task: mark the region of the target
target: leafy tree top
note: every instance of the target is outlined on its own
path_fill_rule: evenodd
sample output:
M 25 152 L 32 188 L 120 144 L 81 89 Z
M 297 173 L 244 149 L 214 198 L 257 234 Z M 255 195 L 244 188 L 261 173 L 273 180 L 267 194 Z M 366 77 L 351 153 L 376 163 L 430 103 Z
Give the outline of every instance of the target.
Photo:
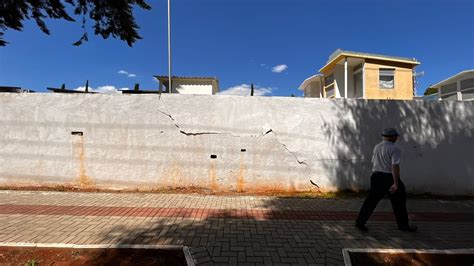
M 9 29 L 21 31 L 25 20 L 34 19 L 40 30 L 47 34 L 51 34 L 43 19 L 50 18 L 71 21 L 76 21 L 67 11 L 66 5 L 70 5 L 75 15 L 82 16 L 82 27 L 84 31 L 80 39 L 73 44 L 77 46 L 88 40 L 88 36 L 85 26 L 87 19 L 95 20 L 94 27 L 94 34 L 99 35 L 106 39 L 110 37 L 119 38 L 131 46 L 138 40 L 143 38 L 138 33 L 139 26 L 136 23 L 133 14 L 133 8 L 137 6 L 143 9 L 148 10 L 152 8 L 143 0 L 2 0 L 0 3 L 0 46 L 4 46 L 8 43 L 3 38 L 4 32 Z

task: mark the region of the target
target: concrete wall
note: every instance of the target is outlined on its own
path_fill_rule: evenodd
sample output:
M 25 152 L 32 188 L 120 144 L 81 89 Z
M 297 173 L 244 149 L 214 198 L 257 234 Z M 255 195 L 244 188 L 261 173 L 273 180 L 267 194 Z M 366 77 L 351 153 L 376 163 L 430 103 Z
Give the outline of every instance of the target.
M 413 80 L 412 67 L 411 65 L 401 64 L 391 62 L 372 60 L 367 59 L 365 63 L 365 85 L 366 99 L 385 99 L 408 100 L 413 99 Z M 379 86 L 379 68 L 391 68 L 395 69 L 395 74 L 394 79 L 395 83 L 393 89 L 381 89 Z
M 398 142 L 403 151 L 402 178 L 410 192 L 427 192 L 439 194 L 474 195 L 474 102 L 377 101 L 305 98 L 169 95 L 81 95 L 50 94 L 0 94 L 0 186 L 46 186 L 61 185 L 88 188 L 127 189 L 195 188 L 213 191 L 233 191 L 258 192 L 354 189 L 368 189 L 371 152 L 374 145 L 380 141 L 379 133 L 383 127 L 394 126 L 404 133 Z M 311 185 L 310 179 L 320 187 Z

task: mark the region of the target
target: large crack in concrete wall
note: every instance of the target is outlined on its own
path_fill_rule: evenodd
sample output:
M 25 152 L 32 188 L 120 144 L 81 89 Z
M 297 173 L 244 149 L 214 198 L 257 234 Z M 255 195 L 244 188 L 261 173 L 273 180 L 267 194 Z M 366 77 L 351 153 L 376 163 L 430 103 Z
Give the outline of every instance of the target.
M 175 127 L 177 128 L 180 133 L 189 136 L 211 135 L 228 135 L 234 137 L 242 137 L 241 135 L 237 135 L 232 133 L 233 132 L 188 132 L 182 129 L 179 125 L 177 121 L 173 117 L 171 114 L 167 113 L 162 110 L 158 109 L 158 112 L 164 115 L 170 119 Z M 303 165 L 307 167 L 310 166 L 304 161 L 299 159 L 296 153 L 288 149 L 288 148 L 285 144 L 278 140 L 278 138 L 277 133 L 270 128 L 269 130 L 262 134 L 262 136 L 265 136 L 271 133 L 275 135 L 276 140 L 287 152 L 293 156 L 298 163 L 298 164 Z M 161 96 L 159 101 L 163 104 L 164 104 L 161 100 Z

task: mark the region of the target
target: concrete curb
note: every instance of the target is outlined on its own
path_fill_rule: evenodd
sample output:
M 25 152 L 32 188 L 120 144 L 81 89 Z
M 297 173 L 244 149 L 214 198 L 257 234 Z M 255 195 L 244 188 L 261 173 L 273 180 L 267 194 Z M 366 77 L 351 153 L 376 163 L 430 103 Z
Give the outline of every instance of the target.
M 111 248 L 120 249 L 149 249 L 172 250 L 182 250 L 183 252 L 188 266 L 195 266 L 194 260 L 189 249 L 189 247 L 180 245 L 143 245 L 121 244 L 91 244 L 81 245 L 75 244 L 53 243 L 42 243 L 20 242 L 0 242 L 0 247 L 26 247 L 49 248 L 53 248 L 92 249 L 96 249 L 100 248 L 105 249 L 113 249 Z
M 185 246 L 184 245 L 183 250 L 187 264 L 189 266 L 195 266 L 194 260 L 190 252 L 189 247 Z
M 83 245 L 77 244 L 52 243 L 44 243 L 22 242 L 0 242 L 0 246 L 4 246 L 31 247 L 40 247 L 63 248 L 119 248 L 142 249 L 151 249 L 174 250 L 178 250 L 183 249 L 184 246 L 180 245 L 143 245 L 121 244 L 87 244 Z
M 345 266 L 352 266 L 349 253 L 354 252 L 377 253 L 421 253 L 442 254 L 474 254 L 474 248 L 468 249 L 398 249 L 376 248 L 343 248 L 342 251 Z

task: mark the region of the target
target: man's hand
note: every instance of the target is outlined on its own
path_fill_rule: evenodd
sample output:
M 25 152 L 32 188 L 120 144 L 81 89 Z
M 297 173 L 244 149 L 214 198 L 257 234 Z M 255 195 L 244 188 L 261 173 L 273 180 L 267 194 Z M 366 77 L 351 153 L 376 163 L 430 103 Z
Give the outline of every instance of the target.
M 394 183 L 389 190 L 392 195 L 398 191 L 398 186 L 400 178 L 400 165 L 398 164 L 393 164 L 392 167 L 392 172 Z
M 398 185 L 397 184 L 393 184 L 390 188 L 390 190 L 389 190 L 391 194 L 393 194 L 397 192 L 398 190 Z

